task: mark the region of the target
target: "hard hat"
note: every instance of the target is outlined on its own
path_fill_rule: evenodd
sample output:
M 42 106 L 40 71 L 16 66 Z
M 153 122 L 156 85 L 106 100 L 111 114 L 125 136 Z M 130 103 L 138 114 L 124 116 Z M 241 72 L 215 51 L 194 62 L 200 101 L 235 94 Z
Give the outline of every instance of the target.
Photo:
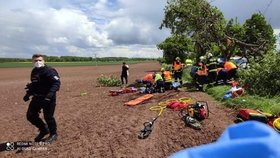
M 185 62 L 187 66 L 191 66 L 193 63 L 194 62 L 190 59 L 186 59 L 186 61 Z
M 205 56 L 200 56 L 199 59 L 201 60 L 205 60 Z
M 160 70 L 161 72 L 165 71 L 165 68 L 161 68 Z
M 225 59 L 221 58 L 218 58 L 217 61 L 220 65 L 221 64 L 225 63 Z
M 209 58 L 213 57 L 212 53 L 208 53 L 207 57 Z
M 176 57 L 175 60 L 180 60 L 180 57 Z
M 278 131 L 279 133 L 280 131 L 280 118 L 277 118 L 277 119 L 273 121 L 273 125 L 274 129 Z

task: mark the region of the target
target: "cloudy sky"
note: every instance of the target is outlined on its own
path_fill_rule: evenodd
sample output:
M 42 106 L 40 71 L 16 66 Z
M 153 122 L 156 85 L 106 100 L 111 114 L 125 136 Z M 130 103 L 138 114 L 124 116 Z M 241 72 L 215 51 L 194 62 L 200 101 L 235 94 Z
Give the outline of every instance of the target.
M 92 56 L 103 57 L 107 56 L 124 57 L 158 57 L 162 56 L 161 51 L 157 50 L 156 45 L 169 36 L 169 29 L 158 30 L 164 15 L 164 10 L 167 0 L 11 0 L 7 1 L 1 0 L 0 5 L 0 57 L 9 57 L 30 58 L 32 54 L 40 52 L 47 55 L 58 56 Z M 280 13 L 280 0 L 211 0 L 211 4 L 216 6 L 221 9 L 227 19 L 237 17 L 242 24 L 245 19 L 250 18 L 251 14 L 255 12 L 262 12 L 274 29 L 276 34 L 280 34 L 280 20 L 278 16 Z

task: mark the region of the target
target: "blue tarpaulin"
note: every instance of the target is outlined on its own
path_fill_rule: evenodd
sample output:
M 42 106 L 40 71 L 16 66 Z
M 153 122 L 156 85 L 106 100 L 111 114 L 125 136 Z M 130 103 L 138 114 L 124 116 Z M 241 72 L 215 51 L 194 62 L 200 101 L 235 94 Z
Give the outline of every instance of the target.
M 218 140 L 214 143 L 208 144 L 186 149 L 178 152 L 170 156 L 172 158 L 280 158 L 280 135 L 270 127 L 268 125 L 255 121 L 247 121 L 242 123 L 236 124 L 231 126 L 226 129 Z

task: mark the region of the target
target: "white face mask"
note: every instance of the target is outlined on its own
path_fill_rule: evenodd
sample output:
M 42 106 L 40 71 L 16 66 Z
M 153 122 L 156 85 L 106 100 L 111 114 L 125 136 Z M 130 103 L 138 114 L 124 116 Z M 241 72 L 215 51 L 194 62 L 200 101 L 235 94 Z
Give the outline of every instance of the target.
M 43 61 L 38 61 L 34 63 L 34 67 L 38 68 L 43 67 L 45 66 Z

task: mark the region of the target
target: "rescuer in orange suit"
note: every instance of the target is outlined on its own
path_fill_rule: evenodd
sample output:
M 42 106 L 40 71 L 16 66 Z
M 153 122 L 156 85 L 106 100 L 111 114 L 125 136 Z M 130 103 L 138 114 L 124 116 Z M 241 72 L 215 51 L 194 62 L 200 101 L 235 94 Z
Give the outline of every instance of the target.
M 230 80 L 231 78 L 235 78 L 236 76 L 237 71 L 238 67 L 234 63 L 230 61 L 226 61 L 224 65 L 224 68 L 227 73 L 227 79 Z
M 179 80 L 181 87 L 182 85 L 182 80 L 183 68 L 184 64 L 182 64 L 181 59 L 178 57 L 176 57 L 174 62 L 173 63 L 173 73 L 175 82 L 178 82 Z
M 172 87 L 172 73 L 169 71 L 165 70 L 165 68 L 161 68 L 162 76 L 163 79 L 165 83 L 165 90 L 170 90 Z

